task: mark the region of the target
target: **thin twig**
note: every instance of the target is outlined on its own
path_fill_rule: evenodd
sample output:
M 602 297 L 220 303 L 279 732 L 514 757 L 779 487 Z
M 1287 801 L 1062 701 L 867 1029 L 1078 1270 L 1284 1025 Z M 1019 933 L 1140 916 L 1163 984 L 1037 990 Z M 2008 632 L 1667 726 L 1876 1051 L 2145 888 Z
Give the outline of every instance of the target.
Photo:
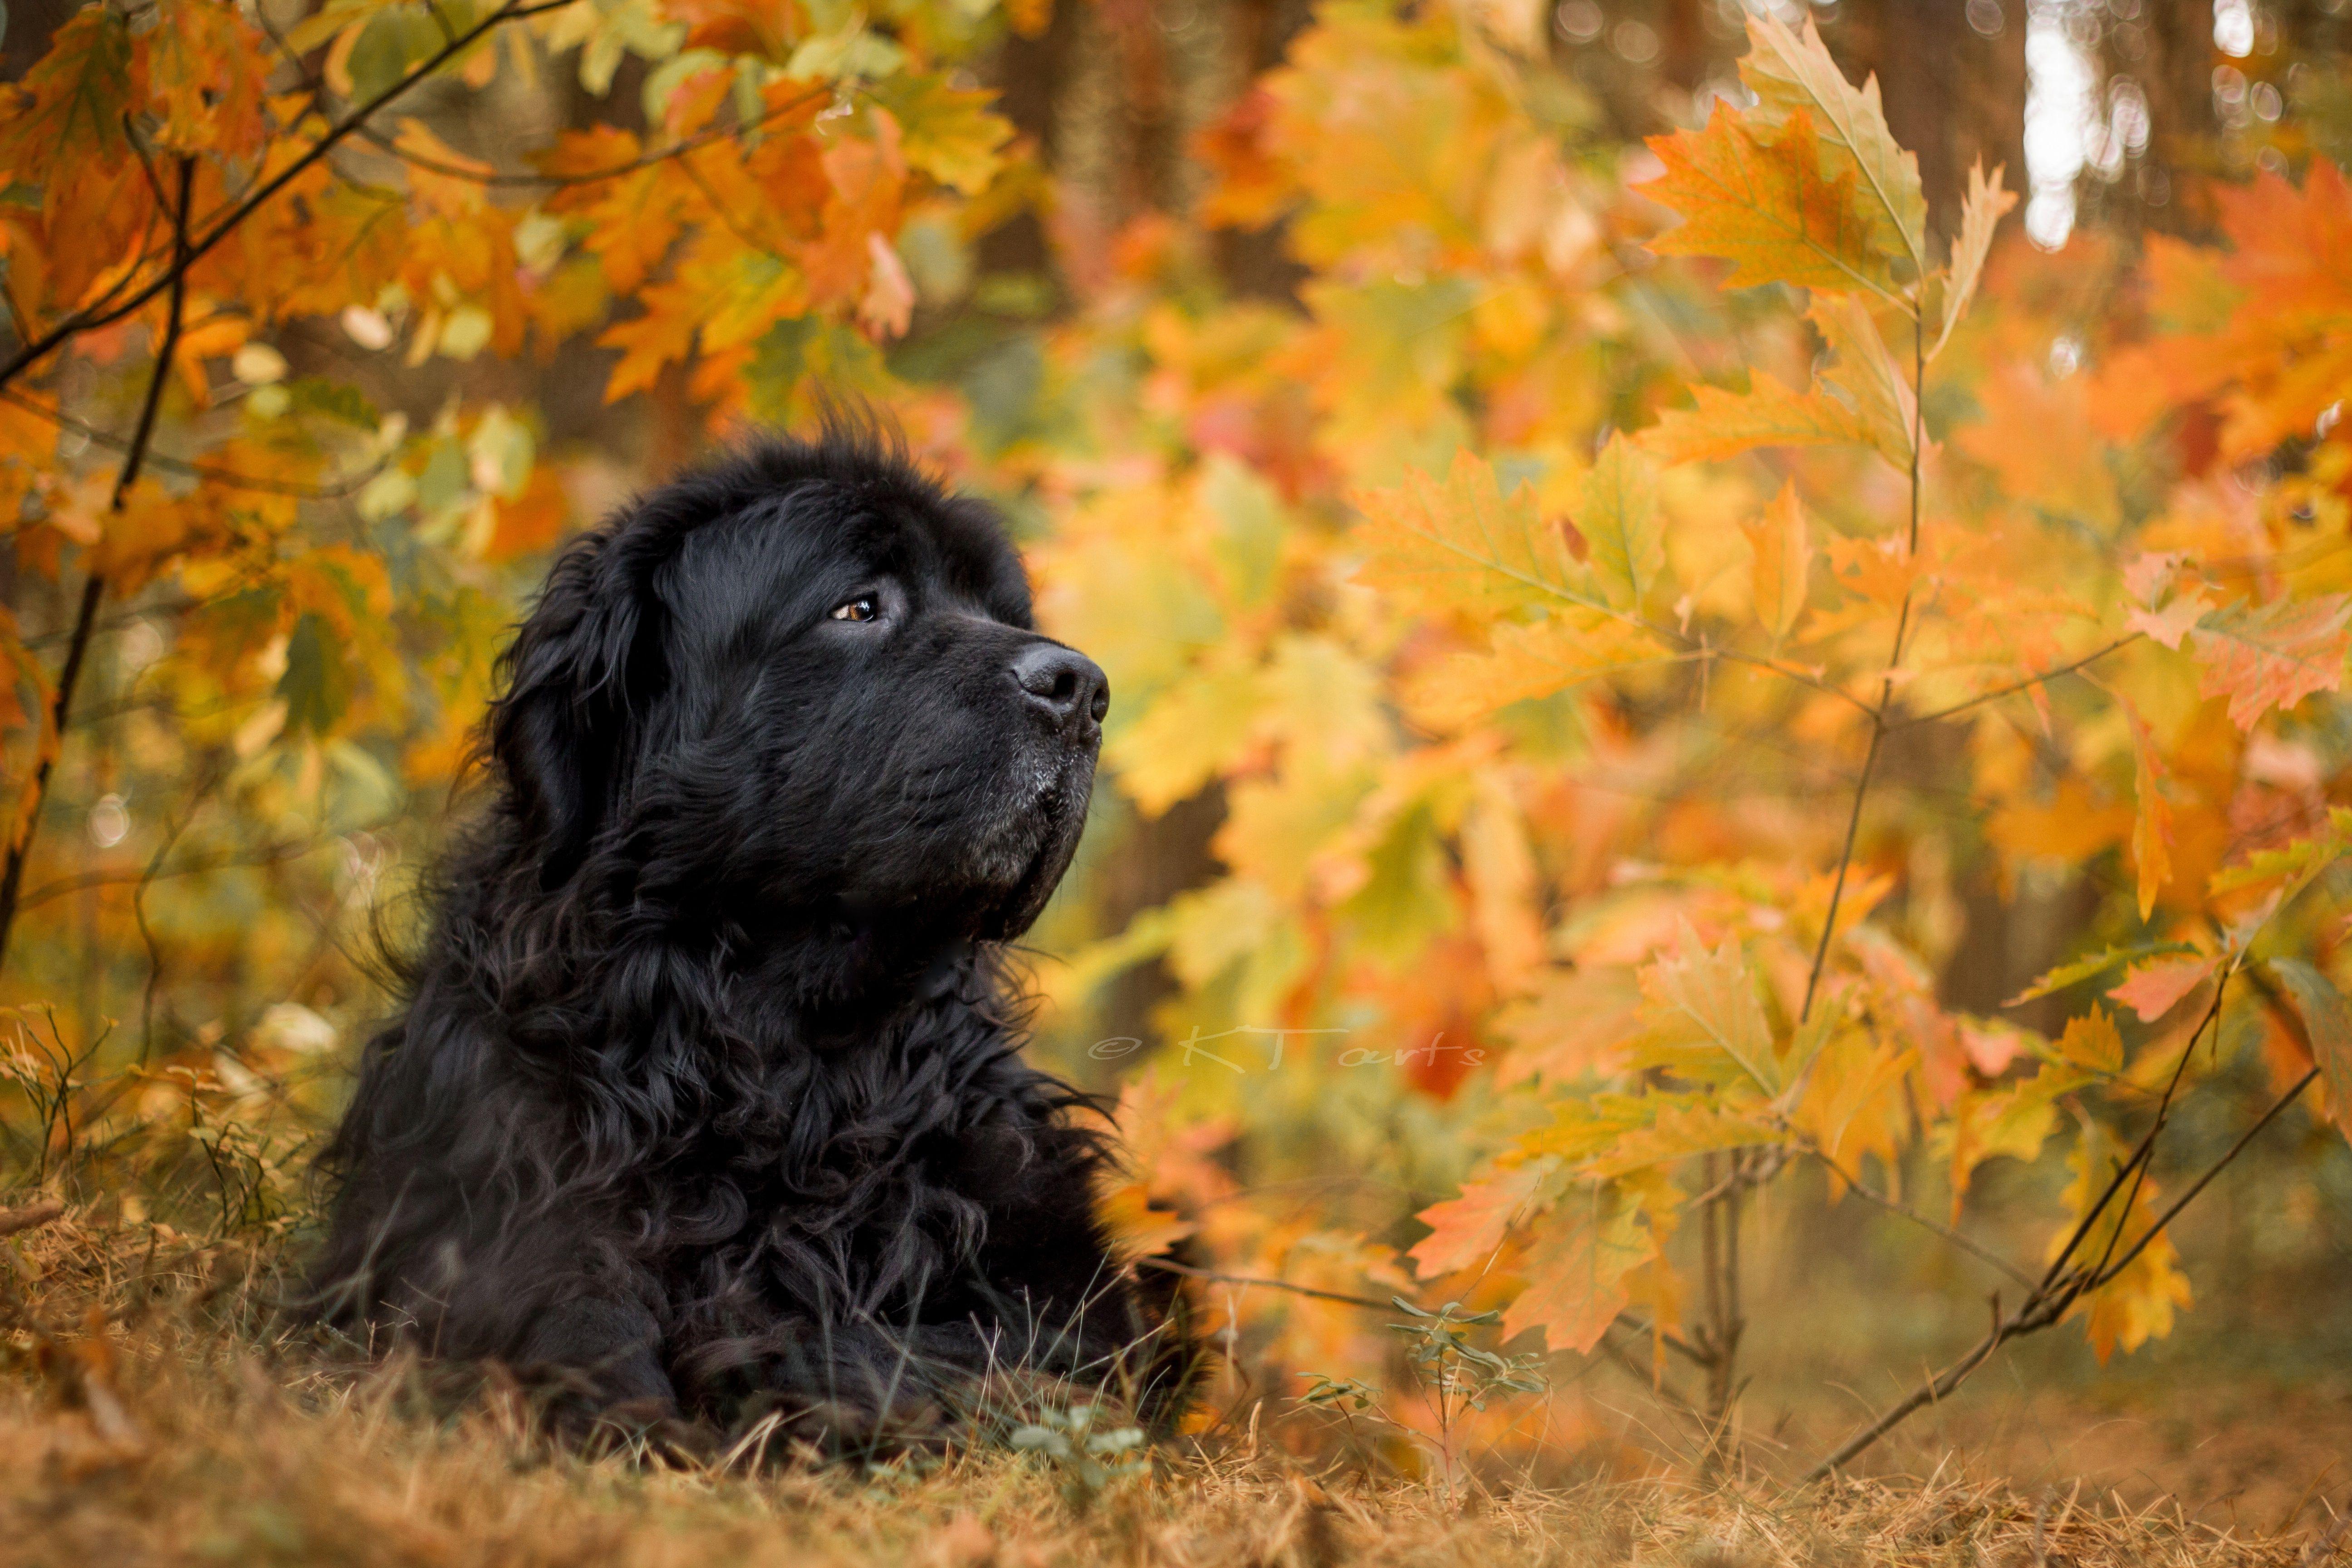
M 1936 1234 L 1952 1245 L 1992 1267 L 2029 1290 L 2035 1287 L 2035 1279 L 2013 1264 L 1961 1232 L 1864 1184 L 1824 1152 L 1815 1147 L 1807 1150 L 1838 1178 L 1849 1191 L 1881 1208 Z
M 2075 660 L 1944 708 L 1923 714 L 1911 715 L 1888 724 L 1890 732 L 1955 717 L 1972 709 L 2077 671 L 2140 639 L 2144 634 L 2134 632 Z
M 429 77 L 479 38 L 502 24 L 567 7 L 575 0 L 546 0 L 531 5 L 509 0 L 328 130 L 320 139 L 276 174 L 247 195 L 181 251 L 167 272 L 113 305 L 77 311 L 21 349 L 0 368 L 0 387 L 13 382 L 20 374 L 72 338 L 129 316 L 173 287 L 189 266 L 207 254 L 257 210 L 367 123 L 372 117 Z
M 1877 703 L 1867 708 L 1873 724 L 1865 757 L 1855 784 L 1849 820 L 1821 934 L 1810 968 L 1799 1022 L 1809 1020 L 1835 931 L 1865 801 L 1885 736 L 1889 731 L 1895 675 L 1902 662 L 1916 584 L 1906 587 Z M 1924 384 L 1926 360 L 1923 318 L 1916 310 L 1912 316 L 1915 340 L 1914 404 L 1910 446 L 1910 500 L 1906 565 L 1916 564 L 1923 509 Z

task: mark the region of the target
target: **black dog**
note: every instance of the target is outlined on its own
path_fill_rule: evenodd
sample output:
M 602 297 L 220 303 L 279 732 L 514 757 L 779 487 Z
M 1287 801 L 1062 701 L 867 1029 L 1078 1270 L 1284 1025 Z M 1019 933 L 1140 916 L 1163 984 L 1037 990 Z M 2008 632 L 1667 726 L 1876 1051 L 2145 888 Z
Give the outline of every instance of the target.
M 404 1016 L 369 1045 L 355 1100 L 323 1163 L 336 1188 L 313 1289 L 315 1316 L 404 1338 L 436 1356 L 492 1359 L 557 1380 L 570 1419 L 739 1421 L 774 1409 L 791 1431 L 843 1446 L 908 1431 L 1006 1371 L 1110 1385 L 1160 1419 L 1180 1405 L 1192 1357 L 1176 1297 L 1122 1275 L 1092 1210 L 1102 1141 L 1067 1119 L 1081 1096 L 1018 1059 L 1022 1031 L 995 945 L 1028 928 L 1068 864 L 1084 823 L 1108 689 L 1098 668 L 1034 631 L 1024 571 L 988 507 L 944 494 L 867 427 L 836 417 L 814 443 L 775 442 L 666 488 L 565 551 L 509 655 L 486 736 L 496 804 L 446 868 Z

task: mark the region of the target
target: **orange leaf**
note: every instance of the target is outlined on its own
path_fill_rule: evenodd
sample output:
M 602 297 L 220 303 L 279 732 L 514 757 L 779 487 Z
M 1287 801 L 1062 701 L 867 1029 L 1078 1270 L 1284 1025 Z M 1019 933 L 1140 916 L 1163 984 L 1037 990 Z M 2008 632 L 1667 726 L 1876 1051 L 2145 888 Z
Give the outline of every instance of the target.
M 1423 1280 L 1485 1265 L 1502 1245 L 1512 1226 L 1535 1212 L 1531 1200 L 1547 1169 L 1542 1163 L 1532 1163 L 1504 1170 L 1486 1181 L 1465 1184 L 1459 1196 L 1430 1206 L 1415 1216 L 1432 1231 L 1406 1253 Z
M 2131 1007 L 2143 1023 L 2153 1023 L 2166 1015 L 2185 997 L 2214 974 L 2221 963 L 2219 955 L 2167 960 L 2133 968 L 2125 981 L 2108 991 L 2107 995 Z
M 1801 109 L 1792 113 L 1778 137 L 1769 142 L 1753 134 L 1737 113 L 1719 101 L 1703 128 L 1648 139 L 1666 173 L 1640 187 L 1645 195 L 1683 214 L 1685 221 L 1649 243 L 1657 254 L 1718 258 L 1733 263 L 1725 286 L 1743 288 L 1775 282 L 1827 289 L 1882 289 L 1887 278 L 1885 258 L 1874 247 L 1871 221 L 1857 199 L 1855 174 L 1849 171 L 1826 179 L 1812 117 Z
M 2281 600 L 2263 606 L 2233 605 L 2212 614 L 2190 635 L 2196 659 L 2201 668 L 2200 696 L 2229 698 L 2229 717 L 2242 730 L 2249 731 L 2268 708 L 2288 709 L 2314 691 L 2340 689 L 2347 650 L 2352 650 L 2352 633 L 2345 627 L 2352 614 L 2352 600 L 2339 594 L 2303 601 Z

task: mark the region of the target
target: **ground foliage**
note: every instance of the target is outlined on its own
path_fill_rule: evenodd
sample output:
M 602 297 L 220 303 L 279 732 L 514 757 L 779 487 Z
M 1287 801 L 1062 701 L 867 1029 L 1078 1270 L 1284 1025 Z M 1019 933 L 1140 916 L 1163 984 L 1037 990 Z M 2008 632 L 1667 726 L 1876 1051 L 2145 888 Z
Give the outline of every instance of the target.
M 1400 1366 L 1387 1300 L 1456 1301 L 1527 1351 L 1615 1360 L 1685 1416 L 1706 1468 L 1737 1449 L 1742 1249 L 1771 1245 L 1759 1192 L 1887 1208 L 1998 1290 L 1988 1339 L 1921 1384 L 1940 1399 L 2013 1338 L 2074 1321 L 2102 1359 L 2169 1332 L 2198 1273 L 2166 1227 L 2236 1143 L 2182 1157 L 2163 1134 L 2200 1095 L 2323 1165 L 2352 1122 L 2341 900 L 2352 445 L 2338 418 L 2352 342 L 2352 190 L 2326 161 L 2212 191 L 2215 234 L 2035 252 L 2011 233 L 2002 172 L 1975 170 L 1960 211 L 1931 214 L 1870 84 L 1853 85 L 1806 23 L 1752 16 L 1742 83 L 1696 126 L 1623 148 L 1505 9 L 1331 3 L 1194 149 L 1208 186 L 1191 219 L 1090 226 L 962 70 L 1039 7 L 632 0 L 277 6 L 167 0 L 78 11 L 0 109 L 8 353 L 0 362 L 0 507 L 10 525 L 6 664 L 9 1155 L 23 1187 L 160 1234 L 299 1235 L 302 1162 L 371 1007 L 370 914 L 399 938 L 404 885 L 436 842 L 514 608 L 553 544 L 614 493 L 612 462 L 551 438 L 563 383 L 710 434 L 803 415 L 827 386 L 888 405 L 923 456 L 1006 504 L 1028 543 L 1045 621 L 1111 674 L 1097 869 L 1145 823 L 1211 799 L 1214 875 L 1105 930 L 1079 888 L 1038 934 L 1049 1050 L 1123 1090 L 1135 1179 L 1105 1199 L 1140 1258 L 1187 1240 L 1232 1371 L 1202 1419 Z M 1379 1463 L 1454 1482 L 1466 1441 L 1404 1379 Z M 1208 262 L 1215 232 L 1281 226 L 1295 299 L 1237 298 Z M 986 237 L 1027 223 L 1051 237 L 1060 280 L 974 270 Z M 1139 968 L 1162 977 L 1145 1039 L 1095 1037 L 1111 995 Z M 1462 1415 L 1478 1443 L 1525 1444 L 1509 1400 Z

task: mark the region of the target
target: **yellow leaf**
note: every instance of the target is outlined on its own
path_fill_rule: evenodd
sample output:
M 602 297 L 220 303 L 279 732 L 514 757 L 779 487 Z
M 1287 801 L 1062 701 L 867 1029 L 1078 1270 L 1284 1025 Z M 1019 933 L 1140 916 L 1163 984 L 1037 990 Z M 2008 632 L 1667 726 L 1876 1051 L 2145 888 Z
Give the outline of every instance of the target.
M 1580 596 L 1567 588 L 1576 574 L 1560 535 L 1542 523 L 1532 489 L 1523 485 L 1505 499 L 1489 464 L 1465 450 L 1458 452 L 1443 486 L 1418 469 L 1409 470 L 1402 486 L 1360 493 L 1355 498 L 1365 517 L 1357 532 L 1370 552 L 1358 580 L 1399 598 L 1406 608 L 1424 613 L 1500 612 Z
M 2105 1008 L 2095 1005 L 2089 1013 L 2070 1021 L 2055 1047 L 2063 1059 L 2079 1067 L 2103 1073 L 2119 1073 L 2125 1062 L 2125 1047 L 2113 1017 Z
M 1573 521 L 1590 544 L 1591 570 L 1608 603 L 1621 608 L 1637 608 L 1662 570 L 1664 558 L 1658 509 L 1656 477 L 1647 458 L 1621 435 L 1613 432 L 1580 489 L 1582 510 Z
M 1777 639 L 1787 637 L 1805 608 L 1812 552 L 1806 521 L 1792 481 L 1784 481 L 1781 490 L 1757 521 L 1740 523 L 1753 552 L 1752 599 L 1758 619 Z
M 1613 618 L 1572 609 L 1529 623 L 1505 622 L 1496 627 L 1488 651 L 1451 654 L 1410 680 L 1404 693 L 1406 706 L 1416 721 L 1440 731 L 1468 726 L 1515 702 L 1542 698 L 1609 673 L 1653 665 L 1665 658 L 1647 634 Z
M 1738 940 L 1727 937 L 1720 948 L 1709 953 L 1687 921 L 1680 924 L 1678 953 L 1660 959 L 1641 971 L 1642 990 L 1654 1005 L 1652 1015 L 1654 1045 L 1684 1051 L 1693 1047 L 1719 1053 L 1766 1096 L 1780 1089 L 1771 1029 L 1757 994 L 1754 978 Z
M 1897 468 L 1906 468 L 1912 460 L 1917 408 L 1910 382 L 1894 362 L 1866 307 L 1858 299 L 1816 296 L 1808 313 L 1834 358 L 1820 377 L 1847 395 L 1866 440 Z
M 1933 362 L 1972 302 L 2000 219 L 2016 206 L 2019 195 L 2003 188 L 2003 166 L 1997 165 L 1989 179 L 1984 174 L 1980 159 L 1971 164 L 1959 233 L 1953 244 L 1948 276 L 1945 283 L 1943 321 L 1936 342 L 1927 357 Z
M 1239 756 L 1249 741 L 1262 702 L 1260 674 L 1255 667 L 1202 669 L 1160 693 L 1140 715 L 1112 735 L 1102 751 L 1122 790 L 1147 817 L 1155 817 L 1177 802 L 1194 794 Z
M 1858 89 L 1849 82 L 1823 44 L 1810 15 L 1795 31 L 1769 10 L 1748 15 L 1749 52 L 1740 59 L 1740 77 L 1759 100 L 1747 115 L 1753 122 L 1774 127 L 1803 115 L 1818 122 L 1824 173 L 1833 175 L 1851 172 L 1858 180 L 1881 249 L 1909 260 L 1915 277 L 1926 276 L 1926 205 L 1915 156 L 1899 147 L 1887 125 L 1874 76 Z
M 2137 809 L 2130 844 L 2136 870 L 2139 916 L 2145 921 L 2152 915 L 2158 894 L 2172 874 L 2173 816 L 2171 805 L 2162 792 L 2162 782 L 2168 771 L 2142 717 L 2128 699 L 2115 694 L 2128 722 L 2134 749 Z
M 1758 447 L 1855 444 L 1873 445 L 1872 433 L 1855 410 L 1819 387 L 1806 394 L 1796 393 L 1762 370 L 1751 374 L 1751 390 L 1744 395 L 1707 385 L 1693 385 L 1694 409 L 1665 409 L 1657 423 L 1636 437 L 1645 449 L 1666 462 L 1719 461 Z

